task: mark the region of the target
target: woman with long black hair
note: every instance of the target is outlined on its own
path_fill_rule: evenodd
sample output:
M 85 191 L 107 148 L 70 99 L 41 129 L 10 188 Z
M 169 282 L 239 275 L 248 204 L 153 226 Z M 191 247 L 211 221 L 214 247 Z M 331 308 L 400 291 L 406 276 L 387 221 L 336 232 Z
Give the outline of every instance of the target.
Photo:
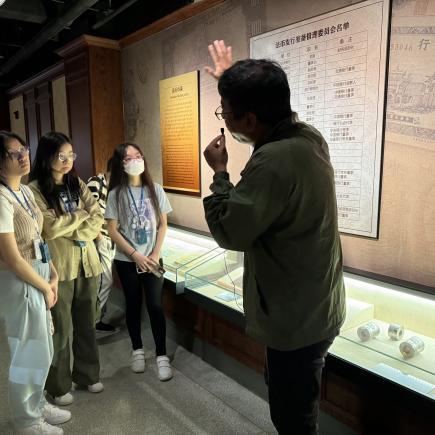
M 115 266 L 122 285 L 126 300 L 126 322 L 132 345 L 131 366 L 133 372 L 138 373 L 145 371 L 145 359 L 141 335 L 141 312 L 144 289 L 147 309 L 150 319 L 152 332 L 156 347 L 156 359 L 159 379 L 163 382 L 172 378 L 172 371 L 166 351 L 166 321 L 164 315 L 162 301 L 163 275 L 159 277 L 151 272 L 161 262 L 160 252 L 167 229 L 167 214 L 172 210 L 163 188 L 158 184 L 153 182 L 143 155 L 139 147 L 131 143 L 119 144 L 115 150 L 112 159 L 112 169 L 106 210 L 105 214 L 109 235 L 116 245 Z
M 59 277 L 58 302 L 53 310 L 53 317 L 55 332 L 53 337 L 54 347 L 54 356 L 46 384 L 47 391 L 58 405 L 68 405 L 74 400 L 71 392 L 72 382 L 86 387 L 91 392 L 96 393 L 104 390 L 99 378 L 100 370 L 98 349 L 95 333 L 95 321 L 99 276 L 102 270 L 94 240 L 99 236 L 104 219 L 98 204 L 85 184 L 76 174 L 73 168 L 73 163 L 77 156 L 68 137 L 61 133 L 49 132 L 42 137 L 39 142 L 31 174 L 29 187 L 33 190 L 36 201 L 44 216 L 43 235 L 47 240 Z M 74 361 L 72 373 L 70 367 L 70 328 L 71 320 L 73 327 L 73 341 L 72 346 Z
M 51 425 L 67 422 L 71 417 L 70 412 L 56 408 L 45 401 L 44 387 L 53 355 L 50 309 L 57 303 L 58 276 L 49 255 L 46 244 L 41 235 L 43 217 L 35 202 L 32 191 L 21 183 L 21 178 L 30 172 L 29 149 L 23 140 L 16 134 L 0 130 L 0 282 L 2 283 L 0 295 L 0 324 L 4 325 L 5 331 L 1 335 L 7 337 L 10 354 L 10 362 L 8 382 L 9 400 L 14 426 L 18 434 L 62 434 L 64 430 Z

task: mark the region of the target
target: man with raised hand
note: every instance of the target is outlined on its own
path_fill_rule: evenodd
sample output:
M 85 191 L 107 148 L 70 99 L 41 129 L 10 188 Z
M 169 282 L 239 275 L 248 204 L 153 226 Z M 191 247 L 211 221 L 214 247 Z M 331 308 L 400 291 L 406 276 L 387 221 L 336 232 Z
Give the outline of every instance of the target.
M 280 434 L 317 435 L 321 374 L 327 352 L 344 320 L 345 308 L 341 245 L 338 231 L 334 176 L 327 144 L 318 130 L 298 120 L 290 105 L 290 91 L 286 75 L 280 66 L 273 61 L 248 59 L 232 63 L 232 50 L 222 41 L 216 41 L 208 48 L 215 67 L 207 67 L 206 71 L 218 80 L 218 90 L 221 97 L 221 106 L 214 112 L 218 118 L 224 120 L 229 133 L 239 142 L 253 146 L 252 155 L 243 170 L 238 185 L 232 186 L 227 169 L 228 157 L 224 135 L 217 136 L 205 149 L 204 156 L 214 173 L 213 182 L 210 188 L 213 194 L 204 199 L 205 216 L 211 233 L 222 248 L 245 252 L 243 300 L 247 334 L 266 346 L 266 377 L 268 385 L 270 410 L 273 423 Z

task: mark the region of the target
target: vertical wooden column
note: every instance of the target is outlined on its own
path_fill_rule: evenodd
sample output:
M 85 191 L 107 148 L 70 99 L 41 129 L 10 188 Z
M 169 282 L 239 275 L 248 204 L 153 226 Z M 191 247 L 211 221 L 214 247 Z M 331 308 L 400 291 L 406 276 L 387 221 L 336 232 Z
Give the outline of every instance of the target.
M 37 106 L 34 87 L 31 90 L 25 91 L 23 95 L 24 101 L 25 117 L 27 134 L 27 141 L 30 148 L 30 158 L 33 163 L 35 156 L 38 143 L 39 139 L 38 116 L 37 111 Z
M 23 92 L 24 100 L 25 114 L 28 144 L 30 148 L 31 157 L 31 161 L 33 161 L 35 156 L 39 138 L 48 132 L 53 130 L 54 126 L 53 120 L 52 105 L 51 82 L 47 81 Z
M 78 155 L 76 167 L 80 176 L 84 179 L 96 173 L 105 171 L 107 161 L 110 157 L 116 145 L 124 140 L 120 47 L 117 41 L 85 35 L 73 41 L 56 52 L 64 58 L 65 75 L 70 129 L 72 142 Z
M 9 100 L 9 110 L 10 130 L 23 138 L 27 143 L 27 137 L 25 117 L 24 100 L 23 94 L 19 94 Z
M 50 131 L 54 129 L 53 115 L 52 108 L 52 96 L 51 81 L 49 81 L 36 86 L 35 90 L 36 94 L 37 112 L 39 120 L 39 131 L 40 137 Z
M 63 62 L 59 62 L 12 88 L 7 91 L 9 98 L 11 127 L 25 139 L 30 147 L 32 160 L 34 159 L 39 140 L 41 136 L 50 131 L 54 130 L 53 102 L 52 87 L 52 80 L 63 76 L 64 72 Z
M 0 130 L 5 130 L 9 131 L 11 127 L 9 112 L 9 103 L 5 90 L 3 90 L 0 86 Z

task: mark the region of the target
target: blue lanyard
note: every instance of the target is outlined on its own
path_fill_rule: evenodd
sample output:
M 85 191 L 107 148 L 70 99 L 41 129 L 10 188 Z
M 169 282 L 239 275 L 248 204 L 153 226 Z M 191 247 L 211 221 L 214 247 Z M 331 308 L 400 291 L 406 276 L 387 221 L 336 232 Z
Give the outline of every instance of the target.
M 140 222 L 140 214 L 138 209 L 136 203 L 135 199 L 130 188 L 130 186 L 128 186 L 128 190 L 130 194 L 133 204 L 134 207 L 136 211 L 136 215 L 138 219 L 139 224 Z M 140 204 L 143 205 L 144 189 L 142 185 L 141 191 L 141 195 Z
M 20 199 L 12 189 L 6 184 L 2 181 L 1 184 L 3 184 L 15 198 L 16 200 L 23 209 L 31 216 L 34 221 L 38 236 L 40 237 L 39 227 L 36 214 L 35 214 L 33 209 L 30 205 L 29 200 L 27 196 L 21 186 L 20 187 L 20 192 L 22 193 L 26 206 L 22 203 Z
M 74 205 L 74 202 L 76 202 L 72 197 L 71 193 L 67 184 L 66 185 L 65 183 L 67 200 L 62 196 L 64 195 L 59 195 L 60 198 L 64 205 L 65 211 L 67 213 L 71 213 L 75 211 L 77 204 Z

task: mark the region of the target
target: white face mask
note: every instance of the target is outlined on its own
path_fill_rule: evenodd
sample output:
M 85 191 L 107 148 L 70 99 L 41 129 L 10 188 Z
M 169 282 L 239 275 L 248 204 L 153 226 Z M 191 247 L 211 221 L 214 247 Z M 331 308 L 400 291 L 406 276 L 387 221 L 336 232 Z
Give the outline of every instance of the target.
M 141 175 L 144 171 L 144 163 L 143 159 L 134 159 L 136 160 L 132 160 L 124 165 L 124 171 L 128 174 L 134 176 Z
M 230 131 L 231 134 L 233 138 L 237 141 L 241 143 L 252 145 L 253 143 L 253 141 L 249 138 L 241 133 L 232 132 Z

